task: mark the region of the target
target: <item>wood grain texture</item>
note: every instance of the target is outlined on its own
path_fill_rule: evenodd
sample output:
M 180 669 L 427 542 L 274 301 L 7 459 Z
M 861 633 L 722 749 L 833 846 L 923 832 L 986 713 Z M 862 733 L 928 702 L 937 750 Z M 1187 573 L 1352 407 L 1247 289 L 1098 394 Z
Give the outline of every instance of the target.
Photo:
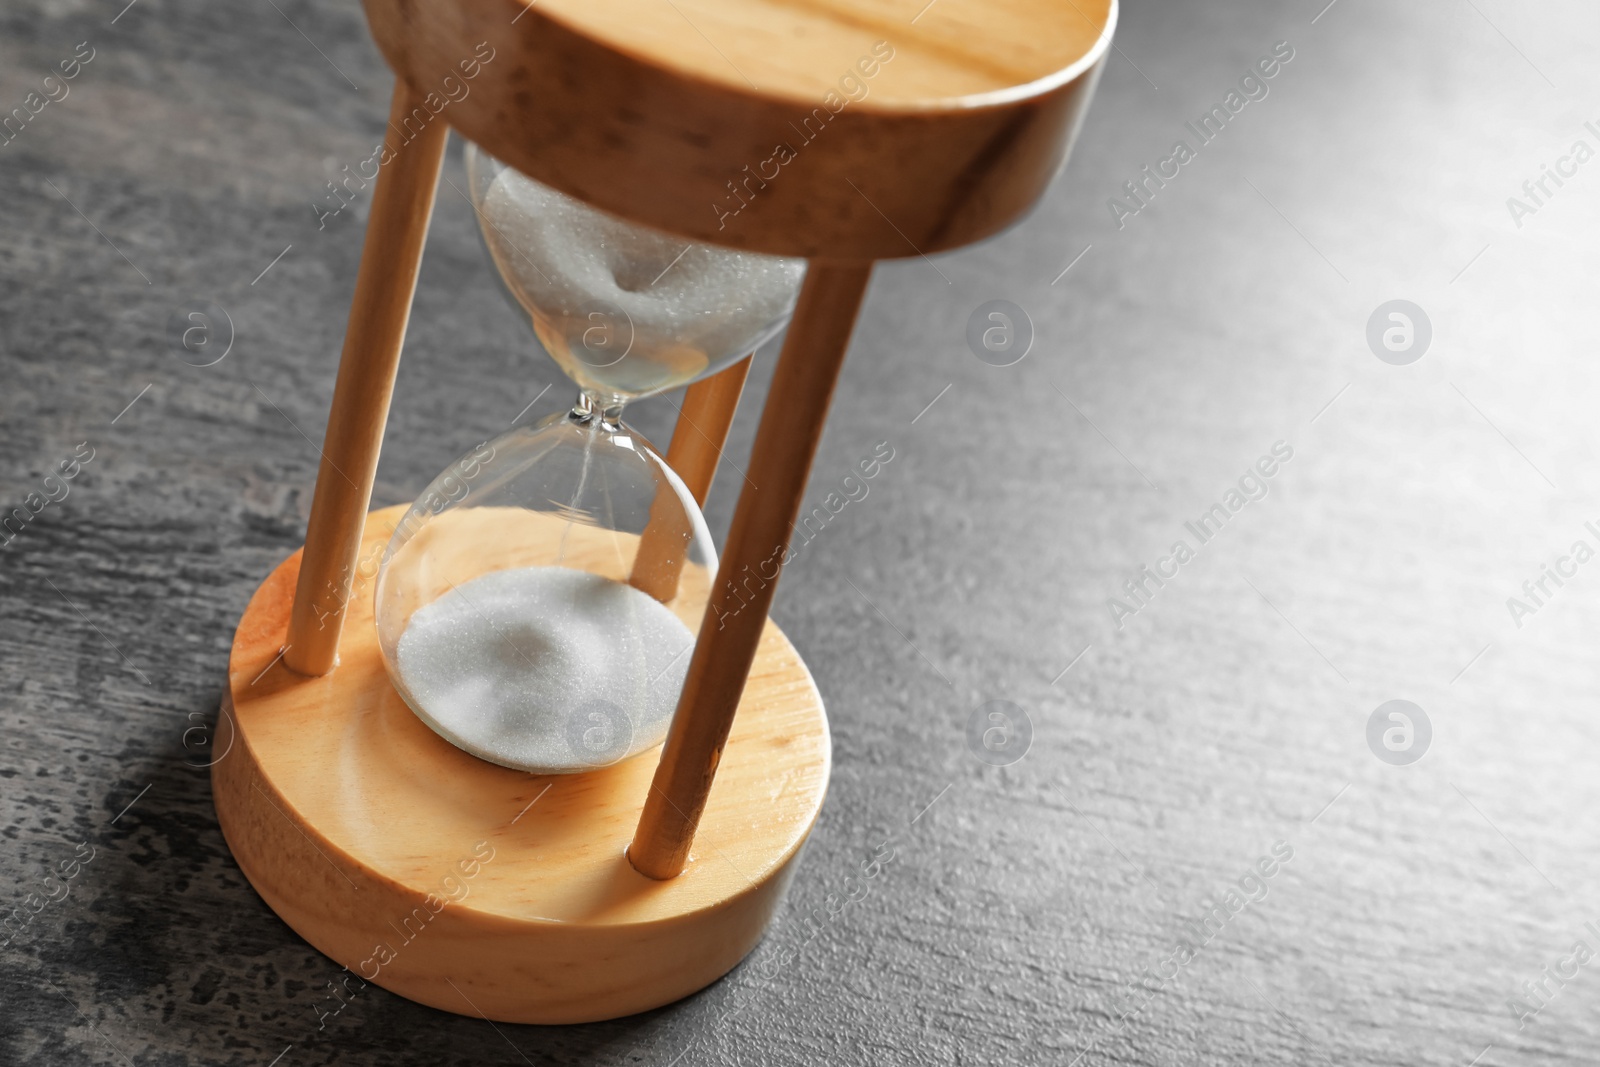
M 401 124 L 424 99 L 402 79 L 396 80 L 368 227 L 348 322 L 306 537 L 305 561 L 283 644 L 285 664 L 302 674 L 321 675 L 334 668 L 387 418 L 448 134 L 444 122 L 427 123 L 407 141 Z
M 748 483 L 743 487 L 679 701 L 629 854 L 635 868 L 653 878 L 672 879 L 684 869 L 738 712 L 768 616 L 832 395 L 872 268 L 810 263 L 751 454 Z
M 236 741 L 213 769 L 218 817 L 239 865 L 268 904 L 308 941 L 366 980 L 436 1008 L 503 1021 L 553 1023 L 608 1019 L 668 1003 L 715 981 L 754 948 L 778 906 L 826 792 L 830 739 L 819 695 L 804 665 L 776 627 L 768 623 L 726 761 L 721 790 L 705 816 L 694 863 L 668 884 L 639 876 L 623 855 L 655 762 L 653 751 L 583 775 L 534 776 L 484 763 L 441 740 L 407 709 L 384 674 L 369 597 L 351 600 L 340 666 L 323 677 L 307 678 L 281 667 L 278 648 L 301 558 L 297 553 L 275 569 L 250 602 L 234 640 L 226 713 Z M 364 555 L 382 549 L 405 508 L 373 512 L 364 535 Z M 614 554 L 605 534 L 573 547 L 573 560 L 603 566 Z M 499 558 L 487 531 L 479 540 L 487 557 Z M 504 534 L 526 543 L 527 529 Z
M 761 252 L 857 260 L 903 257 L 960 247 L 1004 229 L 1032 206 L 1065 158 L 1108 50 L 1117 10 L 1115 1 L 977 0 L 838 2 L 608 0 L 600 4 L 478 0 L 422 5 L 411 0 L 363 0 L 375 40 L 394 69 L 414 84 L 457 94 L 447 113 L 454 128 L 535 179 L 618 215 L 683 236 Z M 477 74 L 464 96 L 463 61 Z

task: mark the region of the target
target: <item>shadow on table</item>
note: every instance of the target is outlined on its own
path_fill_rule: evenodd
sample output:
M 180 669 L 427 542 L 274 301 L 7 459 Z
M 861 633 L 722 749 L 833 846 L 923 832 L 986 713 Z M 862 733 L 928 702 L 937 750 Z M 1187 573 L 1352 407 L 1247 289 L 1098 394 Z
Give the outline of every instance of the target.
M 118 758 L 123 777 L 100 804 L 63 832 L 62 856 L 89 856 L 69 882 L 49 882 L 54 896 L 1 950 L 5 1011 L 0 1013 L 0 1062 L 22 1067 L 68 1062 L 87 1045 L 99 1045 L 113 1062 L 195 1065 L 420 1064 L 672 1062 L 685 1048 L 699 995 L 663 1009 L 611 1022 L 565 1027 L 518 1026 L 472 1019 L 415 1004 L 369 983 L 345 982 L 347 971 L 307 944 L 265 905 L 237 867 L 223 839 L 212 804 L 209 763 L 217 717 L 215 704 L 184 710 L 183 726 L 128 738 Z

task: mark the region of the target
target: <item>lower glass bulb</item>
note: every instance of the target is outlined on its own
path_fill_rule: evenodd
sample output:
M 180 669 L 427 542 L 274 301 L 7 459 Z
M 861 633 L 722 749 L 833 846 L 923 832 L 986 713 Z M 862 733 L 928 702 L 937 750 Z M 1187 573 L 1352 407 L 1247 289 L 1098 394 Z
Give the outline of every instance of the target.
M 718 564 L 702 514 L 681 480 L 644 439 L 587 402 L 572 411 L 500 436 L 465 455 L 436 478 L 402 519 L 385 554 L 377 582 L 376 620 L 386 667 L 396 690 L 417 715 L 444 738 L 481 759 L 535 773 L 574 773 L 607 765 L 654 747 L 665 739 Z

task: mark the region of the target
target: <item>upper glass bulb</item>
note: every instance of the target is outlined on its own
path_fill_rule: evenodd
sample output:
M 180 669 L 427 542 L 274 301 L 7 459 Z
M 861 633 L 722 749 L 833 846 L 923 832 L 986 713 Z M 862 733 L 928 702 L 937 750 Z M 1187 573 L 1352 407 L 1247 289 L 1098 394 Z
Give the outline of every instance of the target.
M 793 309 L 805 262 L 744 252 L 689 241 L 624 221 L 539 183 L 469 144 L 466 159 L 472 198 L 488 249 L 511 294 L 530 316 L 540 344 L 569 377 L 603 406 L 612 406 L 684 385 L 747 355 L 783 327 Z

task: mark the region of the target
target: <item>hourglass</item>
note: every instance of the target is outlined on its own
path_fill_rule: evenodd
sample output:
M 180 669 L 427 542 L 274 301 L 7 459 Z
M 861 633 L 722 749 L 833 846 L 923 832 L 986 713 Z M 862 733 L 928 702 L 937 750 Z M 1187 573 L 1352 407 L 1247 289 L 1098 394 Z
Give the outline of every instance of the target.
M 376 585 L 376 626 L 390 679 L 407 704 L 440 735 L 484 760 L 536 773 L 574 773 L 611 763 L 660 744 L 667 730 L 716 572 L 716 558 L 699 508 L 707 485 L 691 490 L 651 444 L 620 421 L 624 404 L 699 379 L 759 346 L 788 319 L 804 262 L 686 241 L 626 222 L 542 185 L 470 145 L 466 156 L 470 194 L 489 251 L 511 295 L 529 316 L 540 345 L 581 390 L 574 408 L 531 429 L 511 430 L 455 461 L 426 489 L 400 522 L 384 554 Z
M 881 0 L 864 8 L 797 2 L 610 0 L 364 0 L 369 27 L 397 77 L 303 551 L 280 563 L 251 597 L 234 638 L 212 773 L 219 822 L 242 871 L 267 904 L 301 936 L 346 968 L 345 995 L 368 982 L 441 1009 L 508 1022 L 566 1023 L 611 1018 L 666 1004 L 715 982 L 754 950 L 779 910 L 825 796 L 833 751 L 820 692 L 799 653 L 768 615 L 831 397 L 875 260 L 933 255 L 989 237 L 1021 217 L 1061 167 L 1108 52 L 1116 1 Z M 449 465 L 413 504 L 368 511 L 380 445 L 449 128 L 470 141 L 468 192 L 493 261 L 544 350 L 579 389 L 572 410 L 492 439 Z M 715 551 L 699 509 L 725 443 L 753 350 L 791 315 L 723 547 Z M 621 420 L 624 403 L 688 385 L 665 456 Z

